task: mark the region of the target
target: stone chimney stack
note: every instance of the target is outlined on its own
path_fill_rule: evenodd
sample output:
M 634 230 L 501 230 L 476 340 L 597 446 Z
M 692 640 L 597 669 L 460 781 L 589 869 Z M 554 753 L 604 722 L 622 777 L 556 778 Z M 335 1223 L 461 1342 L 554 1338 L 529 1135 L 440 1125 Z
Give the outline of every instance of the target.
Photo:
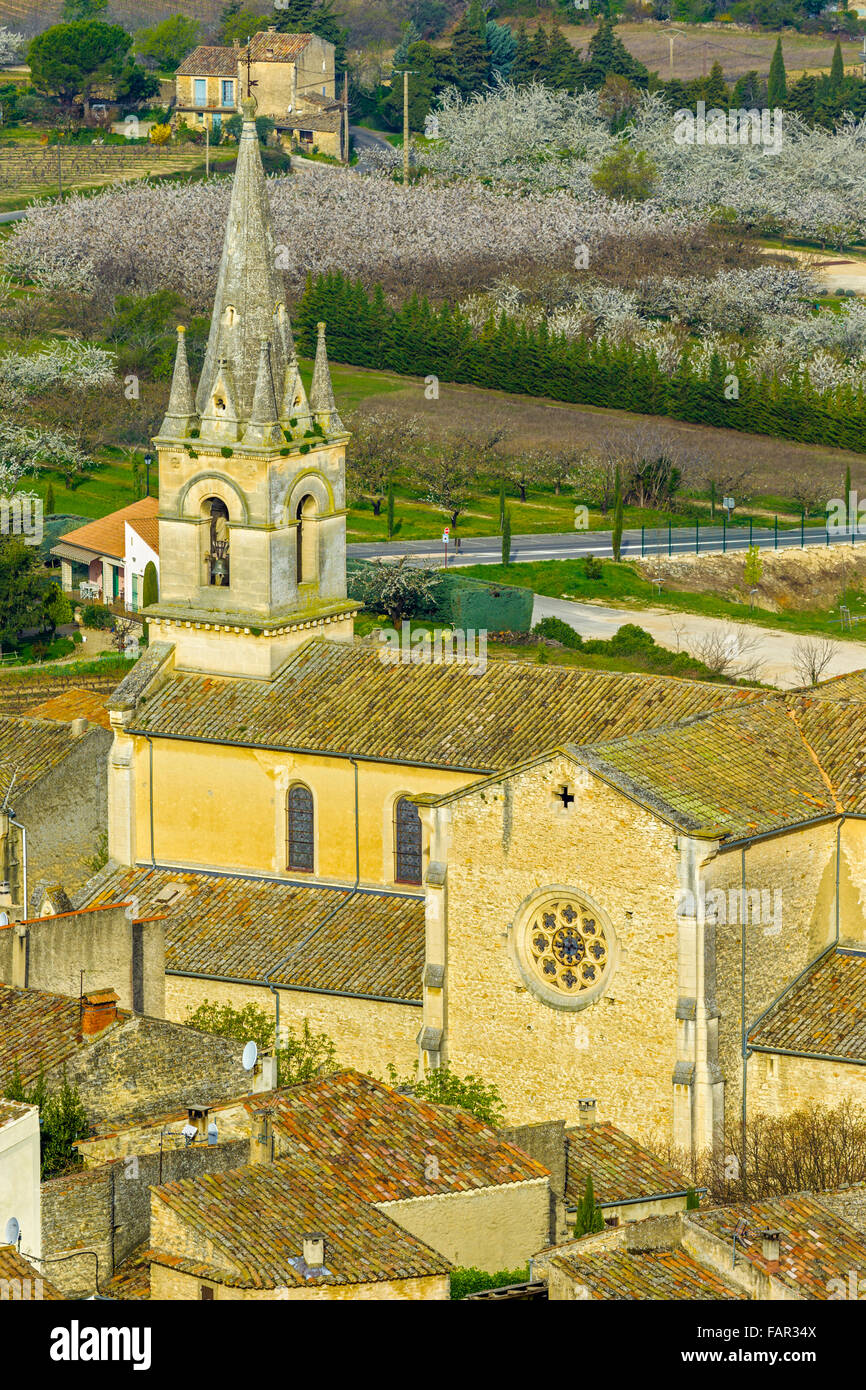
M 778 1266 L 780 1255 L 780 1232 L 776 1230 L 763 1230 L 761 1234 L 763 1258 L 772 1266 Z
M 303 1235 L 303 1256 L 305 1265 L 310 1269 L 319 1269 L 323 1267 L 325 1262 L 325 1243 L 323 1234 L 313 1232 Z
M 578 1122 L 581 1127 L 595 1124 L 597 1120 L 597 1101 L 593 1098 L 584 1098 L 578 1100 Z
M 209 1107 L 199 1106 L 189 1106 L 188 1111 L 188 1126 L 196 1129 L 195 1141 L 207 1142 L 207 1138 Z
M 110 989 L 91 991 L 83 996 L 81 1003 L 81 1037 L 95 1036 L 117 1020 L 117 1005 L 119 997 L 116 992 Z
M 270 1111 L 266 1109 L 253 1110 L 250 1145 L 249 1164 L 258 1165 L 267 1164 L 272 1161 L 274 1145 Z

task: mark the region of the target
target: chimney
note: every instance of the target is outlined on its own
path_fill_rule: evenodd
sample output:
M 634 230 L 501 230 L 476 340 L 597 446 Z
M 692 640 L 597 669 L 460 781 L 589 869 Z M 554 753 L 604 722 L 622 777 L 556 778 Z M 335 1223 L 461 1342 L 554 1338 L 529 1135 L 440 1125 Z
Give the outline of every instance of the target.
M 273 1138 L 271 1124 L 271 1111 L 264 1109 L 252 1111 L 252 1119 L 249 1163 L 255 1165 L 261 1165 L 271 1163 L 273 1156 Z
M 119 997 L 116 992 L 110 989 L 89 992 L 83 996 L 81 1003 L 81 1033 L 83 1037 L 97 1035 L 117 1020 L 117 1005 Z
M 763 1258 L 772 1266 L 778 1266 L 780 1255 L 780 1232 L 776 1230 L 763 1230 L 761 1234 Z
M 89 720 L 85 717 L 77 717 L 70 721 L 70 735 L 72 739 L 78 739 L 86 732 L 89 726 Z
M 277 1059 L 275 1055 L 263 1055 L 258 1058 L 253 1074 L 252 1085 L 252 1093 L 255 1094 L 277 1089 Z
M 303 1257 L 305 1265 L 310 1269 L 321 1269 L 324 1265 L 324 1235 L 315 1232 L 304 1234 L 303 1239 Z
M 188 1109 L 188 1127 L 196 1130 L 195 1140 L 207 1141 L 208 1122 L 209 1108 L 201 1106 L 190 1106 Z
M 276 26 L 268 26 L 266 33 L 270 34 L 276 34 Z
M 597 1103 L 594 1098 L 583 1098 L 578 1100 L 578 1122 L 580 1127 L 592 1125 L 596 1123 L 596 1115 Z

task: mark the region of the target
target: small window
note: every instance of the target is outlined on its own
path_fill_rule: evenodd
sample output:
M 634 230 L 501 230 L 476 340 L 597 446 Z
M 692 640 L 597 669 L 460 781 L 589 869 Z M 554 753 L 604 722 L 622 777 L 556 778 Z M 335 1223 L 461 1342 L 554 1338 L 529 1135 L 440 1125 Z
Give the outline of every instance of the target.
M 233 80 L 223 80 L 221 85 L 222 87 L 222 99 L 221 104 L 225 107 L 230 107 L 234 105 L 234 84 Z
M 214 1291 L 213 1287 L 202 1284 L 200 1287 L 200 1300 L 207 1301 L 214 1301 Z
M 397 801 L 395 809 L 394 839 L 395 843 L 395 882 L 419 885 L 422 881 L 422 830 L 420 817 L 417 806 L 406 797 L 402 797 Z
M 302 784 L 296 784 L 289 789 L 287 800 L 287 866 L 289 870 L 308 873 L 314 872 L 314 817 L 312 792 Z
M 198 107 L 205 107 L 207 104 L 207 80 L 204 78 L 196 78 L 194 81 L 194 104 Z

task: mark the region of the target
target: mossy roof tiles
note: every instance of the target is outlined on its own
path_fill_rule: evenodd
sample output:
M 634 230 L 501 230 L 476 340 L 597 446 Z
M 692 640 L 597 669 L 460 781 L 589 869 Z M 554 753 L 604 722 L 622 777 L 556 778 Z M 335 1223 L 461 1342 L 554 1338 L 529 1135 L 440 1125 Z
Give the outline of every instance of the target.
M 738 1259 L 745 1259 L 761 1271 L 772 1274 L 807 1299 L 829 1300 L 834 1294 L 833 1281 L 841 1280 L 847 1290 L 849 1271 L 862 1269 L 866 1260 L 866 1235 L 825 1206 L 815 1195 L 800 1193 L 741 1206 L 732 1206 L 688 1213 L 688 1223 L 704 1230 L 730 1244 L 732 1230 L 742 1221 L 747 1229 L 737 1240 Z M 780 1233 L 780 1256 L 777 1268 L 769 1264 L 763 1253 L 761 1233 L 766 1228 Z
M 568 1206 L 576 1206 L 583 1197 L 587 1176 L 592 1177 L 595 1200 L 602 1205 L 647 1200 L 685 1191 L 690 1185 L 683 1175 L 659 1160 L 630 1137 L 611 1123 L 601 1122 L 565 1130 L 567 1163 L 565 1198 Z
M 500 1137 L 493 1129 L 463 1111 L 406 1096 L 368 1076 L 350 1070 L 279 1092 L 273 1099 L 274 1121 L 294 1162 L 320 1161 L 364 1200 L 380 1203 L 546 1179 L 549 1170 Z
M 305 1166 L 296 1155 L 292 1160 L 239 1168 L 171 1183 L 155 1189 L 153 1193 L 212 1246 L 207 1275 L 219 1271 L 220 1281 L 236 1287 L 261 1288 L 369 1283 L 446 1274 L 451 1266 L 439 1255 L 351 1190 L 335 1176 L 324 1173 L 319 1163 L 312 1160 Z M 321 1268 L 308 1268 L 303 1261 L 303 1236 L 319 1232 L 325 1240 L 325 1265 Z M 182 1261 L 186 1257 L 174 1249 L 168 1256 Z M 155 1260 L 162 1261 L 162 1253 L 156 1249 Z
M 13 1245 L 0 1245 L 0 1299 L 24 1297 L 24 1301 L 50 1300 L 55 1301 L 64 1301 L 65 1297 L 52 1283 L 26 1260 Z M 7 1281 L 16 1292 L 7 1291 Z M 7 1335 L 11 1329 L 7 1329 Z
M 79 906 L 107 903 L 135 896 L 140 917 L 165 916 L 166 971 L 257 981 L 272 973 L 273 982 L 299 989 L 313 989 L 414 1002 L 421 1000 L 421 978 L 424 966 L 424 900 L 421 896 L 327 887 L 227 874 L 109 866 L 78 894 Z M 172 901 L 162 896 L 173 886 L 179 886 L 182 894 Z
M 746 1295 L 729 1287 L 724 1280 L 705 1268 L 684 1251 L 677 1249 L 639 1252 L 617 1251 L 581 1255 L 576 1252 L 556 1256 L 550 1261 L 587 1290 L 590 1298 L 596 1300 L 708 1300 L 745 1299 Z
M 863 952 L 837 948 L 827 953 L 800 979 L 795 982 L 772 1007 L 750 1034 L 750 1045 L 760 1049 L 812 1053 L 855 1062 L 866 1061 L 866 956 Z
M 566 667 L 539 668 L 528 663 L 492 661 L 478 674 L 467 664 L 431 665 L 388 665 L 381 660 L 381 650 L 364 643 L 347 644 L 315 639 L 299 648 L 273 680 L 229 679 L 176 671 L 140 699 L 131 726 L 134 731 L 179 738 L 308 751 L 487 772 L 504 769 L 564 741 L 579 743 L 615 738 L 658 725 L 676 723 L 694 714 L 755 700 L 754 690 L 649 676 L 590 671 Z M 114 698 L 122 704 L 126 692 L 122 684 Z

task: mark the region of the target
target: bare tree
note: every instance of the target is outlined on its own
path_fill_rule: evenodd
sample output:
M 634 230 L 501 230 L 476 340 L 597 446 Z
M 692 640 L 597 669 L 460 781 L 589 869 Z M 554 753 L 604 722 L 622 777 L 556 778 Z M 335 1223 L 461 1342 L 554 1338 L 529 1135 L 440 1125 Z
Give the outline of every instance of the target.
M 715 625 L 702 634 L 692 636 L 687 645 L 691 655 L 702 662 L 713 674 L 737 679 L 758 680 L 764 663 L 758 654 L 761 640 L 760 635 L 741 625 Z
M 424 489 L 425 499 L 436 509 L 446 514 L 452 527 L 456 526 L 459 518 L 467 509 L 477 489 L 479 471 L 476 450 L 465 441 L 443 440 L 418 455 L 415 465 L 415 477 L 420 487 Z
M 378 516 L 387 495 L 389 481 L 397 470 L 409 463 L 421 437 L 422 429 L 418 415 L 404 417 L 392 412 L 374 411 L 364 413 L 358 412 L 351 420 L 352 437 L 347 452 L 347 481 L 350 491 L 368 498 L 372 504 L 374 515 Z
M 803 637 L 795 645 L 790 659 L 802 685 L 816 686 L 838 652 L 838 646 L 832 639 L 824 637 L 807 638 Z

